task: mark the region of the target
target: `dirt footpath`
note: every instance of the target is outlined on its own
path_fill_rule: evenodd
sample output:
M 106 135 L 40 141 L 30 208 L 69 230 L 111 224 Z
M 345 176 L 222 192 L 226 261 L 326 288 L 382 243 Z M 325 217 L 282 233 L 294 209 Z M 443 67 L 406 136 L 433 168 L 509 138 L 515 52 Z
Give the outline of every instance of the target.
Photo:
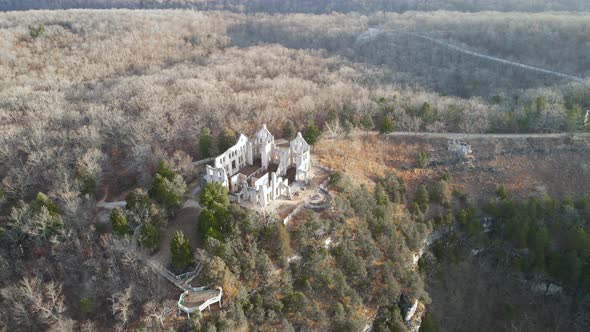
M 173 221 L 169 222 L 167 226 L 163 227 L 161 236 L 160 250 L 151 259 L 167 268 L 171 261 L 170 244 L 171 239 L 178 230 L 182 231 L 187 239 L 188 239 L 193 250 L 202 245 L 198 241 L 197 231 L 198 217 L 201 209 L 199 207 L 190 206 L 179 209 Z

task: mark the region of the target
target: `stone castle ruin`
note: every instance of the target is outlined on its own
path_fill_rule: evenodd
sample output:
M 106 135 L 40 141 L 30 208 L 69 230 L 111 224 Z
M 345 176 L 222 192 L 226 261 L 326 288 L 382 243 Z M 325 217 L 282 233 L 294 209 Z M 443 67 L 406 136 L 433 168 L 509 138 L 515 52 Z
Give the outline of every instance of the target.
M 461 157 L 465 157 L 471 154 L 472 154 L 472 150 L 471 145 L 453 138 L 452 140 L 448 140 L 447 145 L 447 150 L 451 152 L 456 154 Z
M 220 155 L 215 158 L 213 166 L 207 164 L 205 181 L 209 183 L 221 183 L 233 195 L 237 198 L 238 202 L 250 202 L 262 206 L 266 206 L 272 201 L 284 197 L 292 200 L 291 185 L 297 182 L 304 183 L 308 182 L 311 165 L 310 147 L 299 132 L 293 141 L 277 141 L 264 124 L 253 139 L 248 139 L 245 135 L 241 134 L 236 144 Z

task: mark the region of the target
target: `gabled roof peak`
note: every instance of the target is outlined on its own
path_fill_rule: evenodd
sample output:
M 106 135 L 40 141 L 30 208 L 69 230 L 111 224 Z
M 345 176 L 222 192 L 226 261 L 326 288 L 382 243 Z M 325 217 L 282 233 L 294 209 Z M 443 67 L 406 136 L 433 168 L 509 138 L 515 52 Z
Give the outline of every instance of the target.
M 258 131 L 257 136 L 261 133 L 268 134 L 266 135 L 272 136 L 272 134 L 267 128 L 266 124 L 263 124 L 261 129 Z

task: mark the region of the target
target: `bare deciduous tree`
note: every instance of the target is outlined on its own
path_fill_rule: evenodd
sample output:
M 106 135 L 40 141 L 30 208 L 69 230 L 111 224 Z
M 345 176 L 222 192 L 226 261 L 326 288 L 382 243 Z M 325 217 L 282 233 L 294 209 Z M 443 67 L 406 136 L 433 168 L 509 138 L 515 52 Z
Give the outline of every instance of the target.
M 129 286 L 124 290 L 120 292 L 113 294 L 110 299 L 112 303 L 112 312 L 115 317 L 119 323 L 123 326 L 125 326 L 131 317 L 133 312 L 132 305 L 132 286 Z
M 11 313 L 11 318 L 19 326 L 26 327 L 43 326 L 48 327 L 58 323 L 60 324 L 66 324 L 68 319 L 64 317 L 65 307 L 61 284 L 51 281 L 45 282 L 36 277 L 24 277 L 19 284 L 0 289 L 0 294 L 5 301 L 10 305 L 6 306 Z
M 341 129 L 340 123 L 338 119 L 336 119 L 328 123 L 326 123 L 326 131 L 328 135 L 329 139 L 334 139 L 339 138 L 342 134 L 342 127 Z
M 145 313 L 144 320 L 146 324 L 149 327 L 156 329 L 164 327 L 164 321 L 166 317 L 173 313 L 177 310 L 177 305 L 175 301 L 171 300 L 167 300 L 160 303 L 158 303 L 155 301 L 149 301 L 144 304 L 143 308 Z

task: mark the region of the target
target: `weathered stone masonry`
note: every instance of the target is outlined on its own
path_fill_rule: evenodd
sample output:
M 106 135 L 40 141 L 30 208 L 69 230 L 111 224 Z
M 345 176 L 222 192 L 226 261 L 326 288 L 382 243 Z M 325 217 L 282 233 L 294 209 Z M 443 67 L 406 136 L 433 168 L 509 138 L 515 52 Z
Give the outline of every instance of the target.
M 229 190 L 231 194 L 235 195 L 239 203 L 246 201 L 265 206 L 273 200 L 283 197 L 291 200 L 291 185 L 296 182 L 307 182 L 309 178 L 309 172 L 311 167 L 310 146 L 298 132 L 296 138 L 289 142 L 278 143 L 264 124 L 252 140 L 241 134 L 237 143 L 222 154 L 215 158 L 213 166 L 207 165 L 205 180 L 210 183 L 220 183 Z

